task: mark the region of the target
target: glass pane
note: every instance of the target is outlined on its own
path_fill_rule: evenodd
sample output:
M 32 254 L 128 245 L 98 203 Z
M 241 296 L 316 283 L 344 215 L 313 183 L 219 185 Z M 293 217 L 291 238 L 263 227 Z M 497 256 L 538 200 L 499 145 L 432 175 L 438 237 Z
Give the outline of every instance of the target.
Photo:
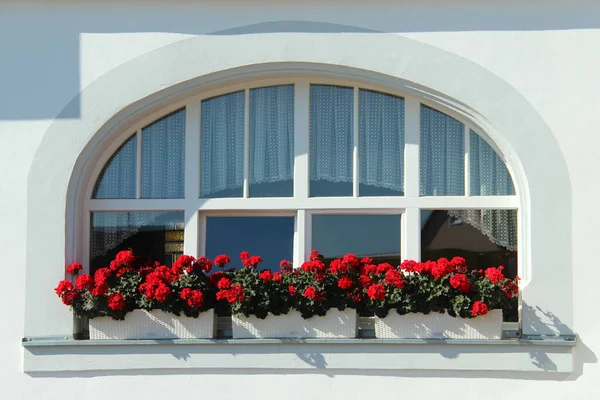
M 502 160 L 489 144 L 473 131 L 470 131 L 470 191 L 471 195 L 514 195 L 515 191 L 512 179 L 505 164 Z
M 206 198 L 229 197 L 242 197 L 243 193 L 244 165 L 244 121 L 245 105 L 244 92 L 240 91 L 206 100 L 202 102 L 201 133 L 201 180 L 200 197 Z
M 333 196 L 353 196 L 353 186 L 352 156 L 353 148 L 353 88 L 322 85 L 310 85 L 310 155 L 309 159 L 310 167 L 310 196 L 314 197 Z
M 170 267 L 173 260 L 183 253 L 183 240 L 184 218 L 183 212 L 93 212 L 91 216 L 91 226 L 90 267 L 92 272 L 102 267 L 106 267 L 119 251 L 130 249 L 144 261 L 158 261 Z
M 165 117 L 142 129 L 142 159 L 141 198 L 184 198 L 185 135 L 185 110 L 180 110 Z
M 421 235 L 422 261 L 435 260 L 443 257 L 450 259 L 456 256 L 464 257 L 470 269 L 484 269 L 495 266 L 504 266 L 504 275 L 513 280 L 518 273 L 517 262 L 517 210 L 422 210 L 421 215 L 422 231 Z M 504 317 L 506 321 L 518 321 L 518 314 L 516 304 L 509 310 L 505 310 Z
M 359 196 L 403 196 L 404 145 L 404 100 L 398 97 L 361 89 L 359 93 Z
M 348 253 L 353 253 L 358 257 L 371 257 L 376 264 L 386 262 L 397 266 L 400 262 L 400 215 L 312 215 L 312 248 L 324 255 L 326 262 L 339 258 Z
M 457 196 L 464 195 L 464 125 L 456 120 L 440 112 L 425 106 L 421 105 L 420 169 L 421 196 Z
M 250 90 L 250 152 L 249 193 L 250 197 L 293 197 L 294 130 L 294 85 L 286 85 L 254 89 Z
M 135 134 L 117 150 L 106 164 L 97 181 L 94 189 L 93 198 L 100 199 L 128 199 L 136 197 L 136 181 L 137 139 Z
M 273 217 L 257 216 L 255 217 L 207 217 L 206 238 L 206 256 L 213 259 L 220 254 L 228 254 L 232 261 L 229 267 L 241 268 L 239 257 L 240 252 L 247 251 L 252 255 L 262 256 L 263 262 L 258 269 L 270 269 L 278 272 L 280 261 L 284 259 L 292 261 L 293 255 L 293 241 L 295 225 L 295 217 Z

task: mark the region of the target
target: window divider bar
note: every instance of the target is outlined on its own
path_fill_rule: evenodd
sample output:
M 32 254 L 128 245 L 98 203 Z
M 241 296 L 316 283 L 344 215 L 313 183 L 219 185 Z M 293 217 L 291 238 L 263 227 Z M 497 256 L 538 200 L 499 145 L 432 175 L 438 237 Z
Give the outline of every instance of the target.
M 141 172 L 142 164 L 142 130 L 141 128 L 136 131 L 136 191 L 136 199 L 141 199 L 141 184 L 142 170 Z
M 199 101 L 186 105 L 185 149 L 184 195 L 186 199 L 199 199 L 200 175 L 200 169 L 199 165 L 200 155 L 200 135 L 201 125 L 200 121 L 201 109 L 201 105 Z
M 249 198 L 249 181 L 250 159 L 250 106 L 249 102 L 250 94 L 250 90 L 245 88 L 245 98 L 244 105 L 245 109 L 244 120 L 244 171 L 243 194 L 243 198 Z
M 469 125 L 465 124 L 464 127 L 464 170 L 465 196 L 470 196 L 470 137 L 470 133 L 471 129 Z
M 306 226 L 307 220 L 307 214 L 306 210 L 298 210 L 296 214 L 295 223 L 294 242 L 293 261 L 292 259 L 293 265 L 298 269 L 304 261 L 306 252 L 307 244 L 306 240 L 307 238 L 307 230 Z
M 421 234 L 420 209 L 411 207 L 412 208 L 406 208 L 402 215 L 401 246 L 401 261 L 410 260 L 421 261 Z
M 405 125 L 404 134 L 405 140 L 404 149 L 405 153 L 404 162 L 404 195 L 410 197 L 416 197 L 420 196 L 420 155 L 419 151 L 420 141 L 420 103 L 418 99 L 408 96 L 405 99 Z
M 197 235 L 198 237 L 196 243 L 198 244 L 198 248 L 197 255 L 200 256 L 206 256 L 206 242 L 207 220 L 206 215 L 197 211 L 196 215 L 197 225 Z M 184 244 L 186 240 L 186 238 L 184 235 Z
M 358 148 L 359 136 L 359 88 L 354 86 L 353 117 L 353 197 L 359 197 L 359 150 Z
M 310 116 L 309 105 L 310 87 L 308 81 L 300 81 L 295 84 L 294 93 L 294 175 L 293 183 L 294 187 L 294 198 L 299 199 L 305 199 L 309 197 L 310 176 L 309 165 L 309 160 L 310 142 L 309 144 Z

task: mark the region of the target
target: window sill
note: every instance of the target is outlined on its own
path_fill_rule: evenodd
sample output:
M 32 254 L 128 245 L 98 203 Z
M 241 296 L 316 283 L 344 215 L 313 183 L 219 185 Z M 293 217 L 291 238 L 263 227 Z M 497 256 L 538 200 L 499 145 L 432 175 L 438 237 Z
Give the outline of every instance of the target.
M 504 340 L 454 340 L 432 339 L 423 340 L 343 339 L 225 339 L 203 340 L 121 340 L 81 341 L 69 339 L 31 339 L 23 341 L 24 353 L 24 372 L 31 373 L 101 371 L 194 369 L 207 371 L 234 369 L 338 370 L 409 370 L 506 371 L 571 373 L 573 369 L 572 349 L 576 343 L 574 337 L 531 337 L 526 339 Z

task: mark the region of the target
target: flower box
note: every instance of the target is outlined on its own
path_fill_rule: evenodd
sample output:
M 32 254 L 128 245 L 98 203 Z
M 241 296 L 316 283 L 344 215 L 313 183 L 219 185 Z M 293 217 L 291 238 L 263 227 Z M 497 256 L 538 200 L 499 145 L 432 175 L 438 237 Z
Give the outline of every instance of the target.
M 93 318 L 89 320 L 89 334 L 91 340 L 108 339 L 184 339 L 213 338 L 215 329 L 215 315 L 213 309 L 203 312 L 196 318 L 188 317 L 184 315 L 178 316 L 158 310 L 150 312 L 138 309 L 126 314 L 125 320 L 115 320 L 110 317 Z
M 377 338 L 394 339 L 425 339 L 429 338 L 442 339 L 501 339 L 503 317 L 502 310 L 496 309 L 484 315 L 473 318 L 455 318 L 447 314 L 434 313 L 424 314 L 410 313 L 401 316 L 392 310 L 385 318 L 375 317 L 375 333 Z
M 355 338 L 357 333 L 357 317 L 356 310 L 352 309 L 348 309 L 341 311 L 334 309 L 330 309 L 325 316 L 317 316 L 307 319 L 303 319 L 300 313 L 295 310 L 290 310 L 288 314 L 275 316 L 271 314 L 265 319 L 260 319 L 253 316 L 247 317 L 240 315 L 234 315 L 232 318 L 232 330 L 234 338 Z

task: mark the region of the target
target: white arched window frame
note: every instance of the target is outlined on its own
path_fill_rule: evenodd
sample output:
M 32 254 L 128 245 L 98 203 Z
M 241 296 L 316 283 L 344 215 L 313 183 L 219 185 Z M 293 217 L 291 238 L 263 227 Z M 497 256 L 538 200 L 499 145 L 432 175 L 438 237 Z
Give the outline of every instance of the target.
M 518 188 L 515 183 L 515 194 L 503 196 L 472 196 L 470 192 L 470 132 L 476 132 L 496 153 L 507 167 L 511 176 L 510 165 L 497 145 L 485 135 L 486 131 L 450 107 L 432 98 L 423 97 L 401 90 L 360 81 L 312 78 L 296 79 L 268 79 L 221 87 L 174 103 L 142 119 L 106 147 L 94 168 L 85 195 L 81 243 L 78 247 L 85 268 L 89 270 L 90 248 L 91 213 L 105 211 L 178 211 L 184 213 L 184 253 L 199 256 L 206 253 L 206 217 L 219 216 L 294 216 L 295 221 L 293 263 L 299 265 L 308 258 L 311 248 L 311 223 L 313 215 L 326 214 L 401 214 L 401 259 L 421 260 L 421 210 L 466 210 L 470 209 L 519 210 Z M 284 198 L 268 197 L 249 197 L 249 171 L 250 89 L 279 85 L 294 85 L 294 153 L 293 196 Z M 332 85 L 352 88 L 354 96 L 353 107 L 353 194 L 346 197 L 310 197 L 309 144 L 310 117 L 309 119 L 310 85 Z M 359 89 L 364 89 L 399 97 L 404 100 L 404 196 L 361 197 L 359 191 Z M 243 196 L 239 198 L 200 198 L 201 150 L 201 107 L 204 100 L 243 90 L 245 100 L 244 125 L 244 173 Z M 420 118 L 422 104 L 461 122 L 464 128 L 464 196 L 424 196 L 420 194 Z M 178 110 L 185 110 L 185 147 L 184 198 L 154 199 L 141 198 L 142 128 Z M 93 199 L 94 186 L 106 163 L 112 156 L 132 135 L 136 135 L 137 157 L 135 199 Z M 522 240 L 518 240 L 518 258 L 519 274 L 527 280 Z M 518 230 L 521 238 L 521 215 L 519 211 Z

